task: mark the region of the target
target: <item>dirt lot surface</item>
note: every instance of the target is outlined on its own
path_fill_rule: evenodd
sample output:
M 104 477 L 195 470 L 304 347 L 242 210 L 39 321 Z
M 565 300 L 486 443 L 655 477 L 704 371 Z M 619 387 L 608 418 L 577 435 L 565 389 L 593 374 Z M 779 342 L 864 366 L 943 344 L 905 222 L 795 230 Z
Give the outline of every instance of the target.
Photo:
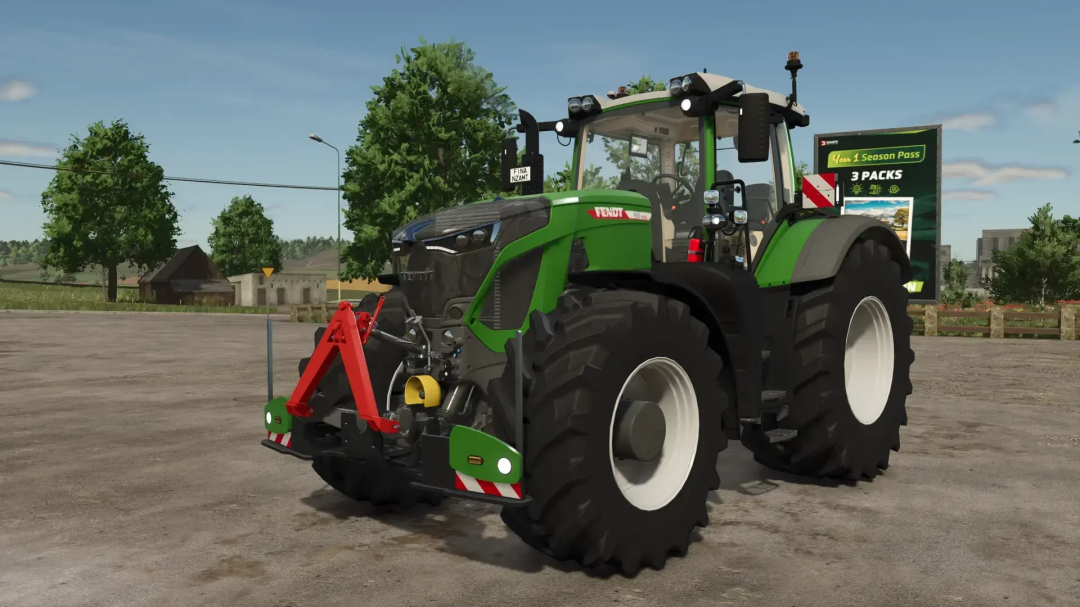
M 902 431 L 902 449 L 884 476 L 855 486 L 814 483 L 766 470 L 735 444 L 719 457 L 723 486 L 710 503 L 710 521 L 685 558 L 671 559 L 663 571 L 646 570 L 632 580 L 609 572 L 587 572 L 551 561 L 506 532 L 494 507 L 461 501 L 409 512 L 379 511 L 351 502 L 325 486 L 306 463 L 260 447 L 265 389 L 265 319 L 249 316 L 80 313 L 0 313 L 0 605 L 18 607 L 193 605 L 308 607 L 328 605 L 744 605 L 783 606 L 1080 605 L 1080 342 L 917 337 L 909 426 Z M 296 360 L 310 351 L 314 326 L 275 322 L 277 394 L 286 393 L 296 378 Z

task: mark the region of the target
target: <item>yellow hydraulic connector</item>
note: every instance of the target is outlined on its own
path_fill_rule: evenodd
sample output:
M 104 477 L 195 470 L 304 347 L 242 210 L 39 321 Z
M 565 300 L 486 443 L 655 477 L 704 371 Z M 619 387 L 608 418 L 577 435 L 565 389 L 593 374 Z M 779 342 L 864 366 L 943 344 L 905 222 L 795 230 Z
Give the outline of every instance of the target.
M 405 385 L 404 395 L 406 405 L 410 405 L 423 404 L 425 408 L 438 407 L 441 403 L 441 389 L 438 382 L 432 377 L 428 375 L 418 375 L 409 377 Z

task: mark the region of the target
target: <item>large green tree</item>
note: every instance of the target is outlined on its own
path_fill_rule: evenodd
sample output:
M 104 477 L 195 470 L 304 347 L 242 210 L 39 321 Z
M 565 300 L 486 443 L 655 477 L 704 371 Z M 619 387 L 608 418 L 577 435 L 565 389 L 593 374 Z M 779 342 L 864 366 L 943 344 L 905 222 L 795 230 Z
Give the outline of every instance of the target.
M 994 275 L 987 285 L 989 293 L 994 301 L 1001 303 L 1032 303 L 1043 305 L 1064 299 L 1080 299 L 1080 234 L 1066 226 L 1065 222 L 1054 220 L 1050 204 L 1042 206 L 1030 219 L 1031 228 L 1023 232 L 1016 244 L 1006 251 L 993 252 Z
M 43 231 L 51 243 L 42 263 L 43 269 L 54 268 L 66 273 L 80 272 L 93 264 L 106 267 L 108 280 L 107 297 L 109 301 L 116 301 L 117 266 L 127 262 L 145 271 L 167 260 L 175 252 L 176 237 L 179 233 L 178 215 L 165 182 L 163 169 L 148 159 L 149 146 L 143 135 L 133 133 L 125 122 L 117 120 L 107 126 L 100 121 L 90 125 L 85 137 L 74 136 L 56 164 L 60 169 L 42 195 L 42 205 L 47 218 Z
M 418 46 L 402 51 L 396 58 L 398 65 L 380 86 L 373 86 L 374 97 L 366 103 L 367 113 L 360 123 L 357 144 L 347 149 L 344 198 L 349 202 L 344 225 L 355 233 L 354 241 L 347 246 L 345 275 L 349 278 L 377 276 L 391 255 L 390 231 L 416 217 L 454 205 L 480 199 L 499 190 L 501 145 L 513 121 L 514 105 L 490 73 L 475 63 L 475 53 L 461 42 L 429 44 L 422 40 Z
M 276 272 L 282 270 L 282 251 L 279 241 L 273 231 L 273 221 L 265 216 L 264 208 L 249 195 L 232 198 L 230 203 L 213 222 L 213 230 L 208 240 L 211 251 L 211 258 L 215 265 L 227 276 L 257 272 L 264 267 L 274 267 Z

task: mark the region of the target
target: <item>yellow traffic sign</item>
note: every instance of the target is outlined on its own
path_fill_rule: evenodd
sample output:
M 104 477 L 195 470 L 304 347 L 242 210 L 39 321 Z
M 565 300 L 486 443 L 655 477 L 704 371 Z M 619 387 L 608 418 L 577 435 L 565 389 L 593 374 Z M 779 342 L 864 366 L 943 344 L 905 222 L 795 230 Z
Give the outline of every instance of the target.
M 268 278 L 273 274 L 274 268 L 272 267 L 263 267 L 262 270 L 265 276 Z

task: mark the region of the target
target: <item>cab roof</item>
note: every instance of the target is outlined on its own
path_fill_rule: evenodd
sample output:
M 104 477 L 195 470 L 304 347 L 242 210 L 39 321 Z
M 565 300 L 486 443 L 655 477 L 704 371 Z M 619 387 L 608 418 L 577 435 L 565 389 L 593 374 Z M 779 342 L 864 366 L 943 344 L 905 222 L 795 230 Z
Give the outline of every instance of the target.
M 606 111 L 645 102 L 675 99 L 667 89 L 662 91 L 643 93 L 611 99 L 604 95 L 592 95 L 598 102 L 602 111 Z M 806 114 L 804 107 L 796 103 L 790 106 L 787 95 L 754 87 L 744 83 L 744 93 L 768 93 L 771 106 L 777 109 L 784 109 L 802 116 Z M 689 75 L 696 75 L 709 86 L 710 91 L 714 91 L 735 80 L 720 75 L 703 72 L 697 72 Z

